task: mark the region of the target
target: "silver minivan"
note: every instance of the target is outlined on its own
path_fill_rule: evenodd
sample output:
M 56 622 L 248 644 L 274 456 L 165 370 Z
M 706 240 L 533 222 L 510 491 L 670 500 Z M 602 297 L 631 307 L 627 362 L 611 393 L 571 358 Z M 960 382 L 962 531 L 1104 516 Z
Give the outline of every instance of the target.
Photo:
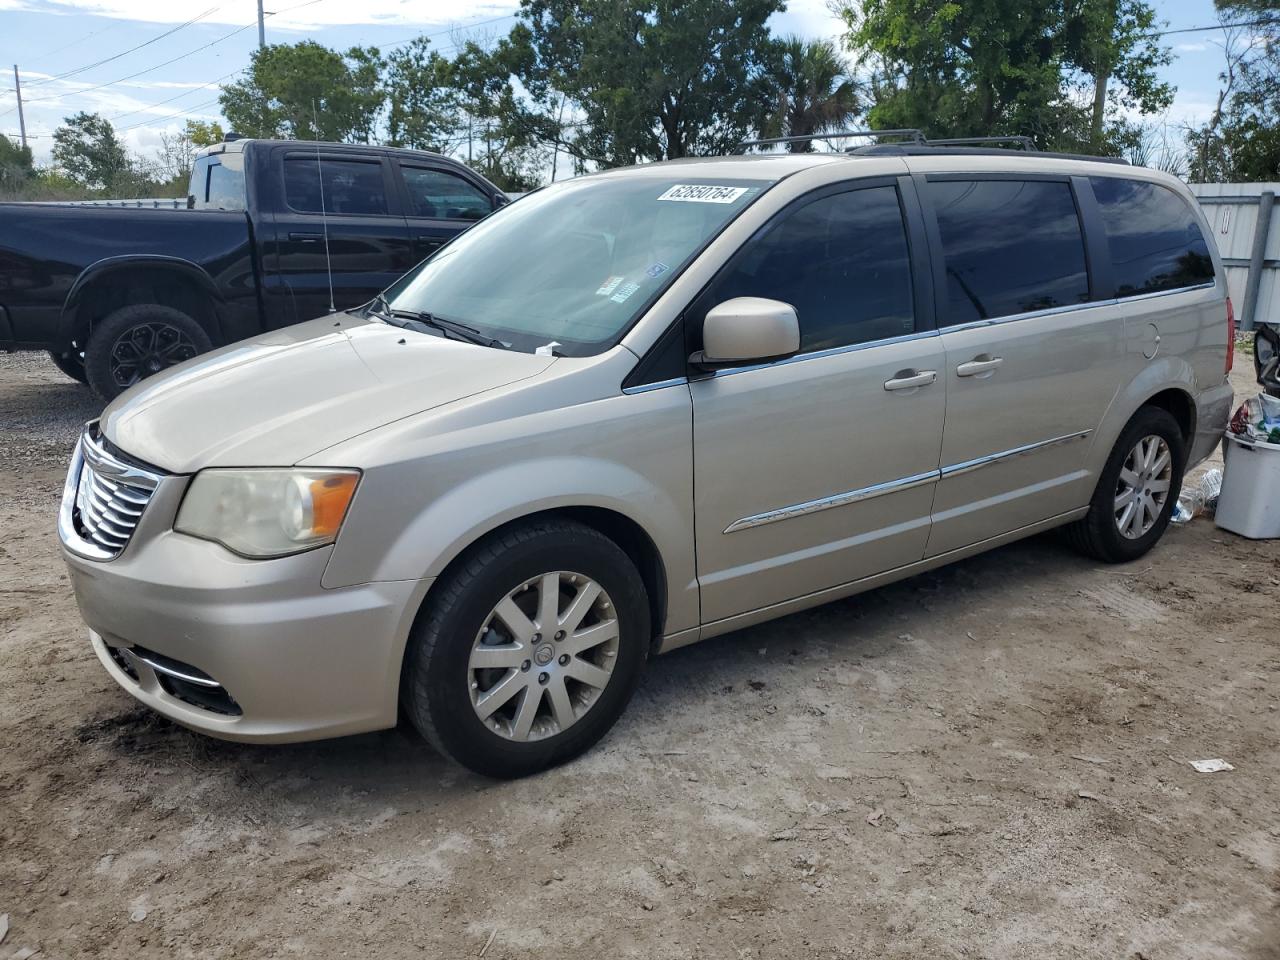
M 779 155 L 671 162 L 592 175 L 535 191 L 463 233 L 366 307 L 276 331 L 198 358 L 132 388 L 84 430 L 68 475 L 58 526 L 77 599 L 102 665 L 133 697 L 186 726 L 228 740 L 284 742 L 393 727 L 402 710 L 439 750 L 472 769 L 501 778 L 526 774 L 580 754 L 621 715 L 649 656 L 887 583 L 1057 526 L 1094 559 L 1129 562 L 1149 551 L 1167 527 L 1184 471 L 1211 452 L 1229 417 L 1232 322 L 1223 269 L 1192 195 L 1174 177 L 1121 164 L 1002 151 L 880 147 L 844 154 Z

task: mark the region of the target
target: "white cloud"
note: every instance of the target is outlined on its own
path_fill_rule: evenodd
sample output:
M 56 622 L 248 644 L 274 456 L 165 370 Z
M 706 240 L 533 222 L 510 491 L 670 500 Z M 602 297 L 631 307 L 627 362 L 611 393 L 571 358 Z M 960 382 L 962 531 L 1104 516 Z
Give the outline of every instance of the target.
M 1174 51 L 1180 53 L 1190 53 L 1203 52 L 1210 49 L 1209 45 L 1205 43 L 1184 43 L 1173 46 Z

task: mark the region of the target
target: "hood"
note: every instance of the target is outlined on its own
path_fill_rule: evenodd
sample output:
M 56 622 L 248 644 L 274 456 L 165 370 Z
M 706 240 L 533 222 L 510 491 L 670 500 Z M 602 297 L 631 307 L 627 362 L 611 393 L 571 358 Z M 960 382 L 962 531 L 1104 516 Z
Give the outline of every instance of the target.
M 337 443 L 396 420 L 537 375 L 556 361 L 552 358 L 483 347 L 340 314 L 279 330 L 206 354 L 143 382 L 114 401 L 102 415 L 101 428 L 106 437 L 125 453 L 174 473 L 189 473 L 208 466 L 288 466 Z

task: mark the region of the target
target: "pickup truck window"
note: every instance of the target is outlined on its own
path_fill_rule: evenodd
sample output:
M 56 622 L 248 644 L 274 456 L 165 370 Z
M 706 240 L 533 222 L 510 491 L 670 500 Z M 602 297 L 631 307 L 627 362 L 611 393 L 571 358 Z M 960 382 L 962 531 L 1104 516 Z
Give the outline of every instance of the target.
M 554 342 L 558 355 L 590 356 L 612 347 L 681 271 L 723 228 L 772 185 L 772 181 L 712 178 L 682 167 L 679 174 L 628 177 L 594 176 L 558 183 L 530 194 L 477 223 L 387 290 L 390 308 L 459 321 L 527 353 Z
M 192 209 L 208 209 L 240 211 L 246 209 L 246 193 L 242 153 L 201 157 L 194 162 L 189 189 Z
M 477 188 L 459 176 L 436 169 L 402 166 L 401 168 L 410 199 L 410 215 L 424 218 L 478 220 L 492 211 L 492 200 Z
M 284 179 L 286 202 L 296 212 L 359 215 L 387 215 L 388 207 L 382 165 L 376 161 L 321 159 L 297 156 L 286 158 L 284 162 Z

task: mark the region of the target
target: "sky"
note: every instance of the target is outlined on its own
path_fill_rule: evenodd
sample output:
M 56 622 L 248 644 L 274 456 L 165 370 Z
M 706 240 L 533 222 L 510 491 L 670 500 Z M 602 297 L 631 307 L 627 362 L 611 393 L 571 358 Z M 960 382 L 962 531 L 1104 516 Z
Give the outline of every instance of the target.
M 82 110 L 106 115 L 132 151 L 149 156 L 157 150 L 162 132 L 178 130 L 187 118 L 218 120 L 217 89 L 245 67 L 258 39 L 256 0 L 0 0 L 0 132 L 17 138 L 19 131 L 12 67 L 16 63 L 22 87 L 28 137 L 38 163 L 48 162 L 52 132 L 66 116 Z M 518 2 L 500 0 L 265 0 L 267 43 L 312 40 L 341 50 L 356 45 L 376 45 L 384 50 L 426 32 L 437 49 L 448 55 L 461 40 L 495 38 L 510 29 Z M 1172 124 L 1206 119 L 1213 107 L 1222 59 L 1219 33 L 1205 32 L 1168 36 L 1176 60 L 1162 74 L 1178 91 L 1167 120 Z M 842 24 L 829 13 L 825 0 L 790 0 L 788 9 L 771 20 L 775 32 L 838 39 Z M 1163 0 L 1156 4 L 1171 30 L 1215 24 L 1213 0 Z

